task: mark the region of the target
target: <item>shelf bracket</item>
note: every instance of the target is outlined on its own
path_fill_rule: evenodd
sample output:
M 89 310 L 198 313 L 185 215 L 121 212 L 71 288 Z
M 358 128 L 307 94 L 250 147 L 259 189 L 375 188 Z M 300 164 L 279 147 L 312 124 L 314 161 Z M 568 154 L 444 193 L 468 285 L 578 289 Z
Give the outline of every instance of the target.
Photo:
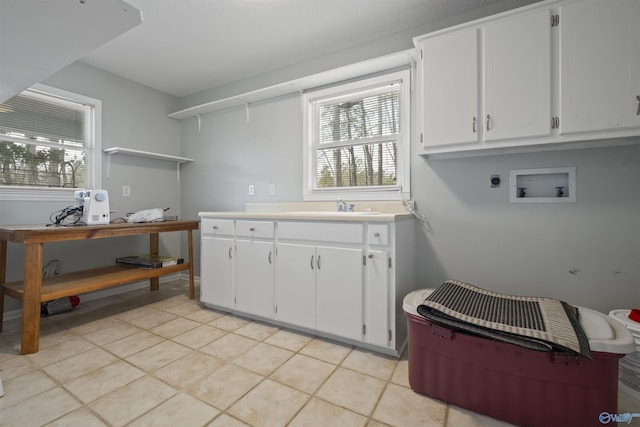
M 107 166 L 106 177 L 108 181 L 110 178 L 111 160 L 112 152 L 108 152 L 110 153 L 107 153 Z
M 249 124 L 250 122 L 250 110 L 249 106 L 250 106 L 249 102 L 244 101 L 240 101 L 243 102 L 245 104 L 246 118 L 246 123 Z
M 195 114 L 196 119 L 197 118 L 198 130 L 199 134 L 201 131 L 201 115 L 199 114 Z

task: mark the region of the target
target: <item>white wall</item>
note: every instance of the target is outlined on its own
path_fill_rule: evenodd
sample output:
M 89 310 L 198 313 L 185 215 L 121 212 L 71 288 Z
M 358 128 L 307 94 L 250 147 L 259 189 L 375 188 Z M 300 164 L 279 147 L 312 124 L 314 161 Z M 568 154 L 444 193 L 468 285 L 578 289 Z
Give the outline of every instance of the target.
M 76 62 L 41 83 L 102 100 L 103 114 L 102 126 L 103 130 L 102 140 L 103 148 L 119 146 L 176 155 L 180 155 L 180 123 L 168 118 L 167 114 L 175 110 L 177 100 L 171 96 L 83 64 Z M 106 180 L 106 162 L 103 166 L 102 186 L 109 192 L 110 208 L 118 211 L 112 217 L 124 216 L 127 212 L 156 207 L 171 207 L 169 213 L 180 215 L 180 189 L 177 179 L 175 163 L 126 156 L 114 155 L 112 159 L 111 178 Z M 43 260 L 59 259 L 62 263 L 62 273 L 114 263 L 115 257 L 148 252 L 148 237 L 142 236 L 121 238 L 45 244 Z M 48 224 L 50 214 L 67 206 L 76 205 L 74 199 L 62 202 L 39 201 L 33 202 L 1 201 L 0 206 L 0 224 Z M 22 245 L 9 243 L 8 248 L 7 281 L 22 279 Z M 161 236 L 161 253 L 177 254 L 181 251 L 179 233 L 166 233 Z M 21 303 L 11 298 L 5 298 L 5 310 L 19 309 Z M 121 185 L 131 185 L 131 198 L 122 198 Z

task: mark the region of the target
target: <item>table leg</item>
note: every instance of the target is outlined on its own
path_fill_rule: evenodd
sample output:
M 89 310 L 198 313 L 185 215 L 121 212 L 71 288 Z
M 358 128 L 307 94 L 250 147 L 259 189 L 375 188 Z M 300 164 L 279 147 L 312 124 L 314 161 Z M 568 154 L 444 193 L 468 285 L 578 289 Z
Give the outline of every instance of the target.
M 159 255 L 159 233 L 150 233 L 150 253 L 151 257 Z M 159 291 L 159 285 L 160 277 L 154 277 L 150 279 L 150 291 Z
M 6 267 L 7 245 L 7 241 L 3 240 L 4 241 L 0 241 L 0 284 L 6 283 Z M 0 287 L 0 332 L 2 332 L 3 323 L 4 307 L 4 292 Z
M 194 271 L 193 248 L 193 244 L 192 231 L 190 228 L 188 231 L 188 245 L 189 267 L 189 297 L 192 301 L 195 297 L 194 282 Z
M 25 243 L 24 268 L 24 288 L 22 304 L 22 331 L 21 354 L 27 354 L 37 353 L 39 349 L 41 288 L 42 282 L 42 263 L 43 243 Z

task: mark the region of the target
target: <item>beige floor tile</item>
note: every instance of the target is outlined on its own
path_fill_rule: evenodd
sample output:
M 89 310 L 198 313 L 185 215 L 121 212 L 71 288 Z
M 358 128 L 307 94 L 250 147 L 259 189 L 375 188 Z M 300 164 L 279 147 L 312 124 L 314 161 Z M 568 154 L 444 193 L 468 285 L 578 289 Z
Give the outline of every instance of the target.
M 199 349 L 203 352 L 224 360 L 231 360 L 258 344 L 258 341 L 232 334 L 228 334 Z
M 65 384 L 64 387 L 75 396 L 84 403 L 89 403 L 128 384 L 144 376 L 144 372 L 128 363 L 120 360 L 112 364 L 91 372 Z
M 192 352 L 184 357 L 173 362 L 155 371 L 153 375 L 158 378 L 166 382 L 177 389 L 182 389 L 198 381 L 223 365 L 224 362 L 209 355 L 198 352 Z
M 263 380 L 262 376 L 248 371 L 242 368 L 227 364 L 202 379 L 187 390 L 189 394 L 202 400 L 212 405 L 221 410 L 225 410 L 232 404 Z
M 393 427 L 388 424 L 380 422 L 376 420 L 370 419 L 366 425 L 368 427 Z
M 49 330 L 51 331 L 45 332 L 41 331 L 39 343 L 39 349 L 43 349 L 53 345 L 73 339 L 77 338 L 78 334 L 70 330 L 66 329 L 56 328 L 55 331 Z
M 84 335 L 84 337 L 95 344 L 102 345 L 130 336 L 142 331 L 141 329 L 123 321 L 115 319 L 114 323 L 110 326 L 100 330 Z
M 186 347 L 171 341 L 164 341 L 154 346 L 146 349 L 124 359 L 147 372 L 151 372 L 168 364 L 194 351 Z
M 204 324 L 200 324 L 200 326 L 183 333 L 172 338 L 173 341 L 194 349 L 198 349 L 227 334 L 229 332 Z
M 410 389 L 393 384 L 389 384 L 383 394 L 373 415 L 373 419 L 395 426 L 409 426 L 440 427 L 443 425 L 447 408 L 443 403 L 414 392 Z
M 5 381 L 37 370 L 38 368 L 29 358 L 25 357 L 10 357 L 5 359 L 0 358 L 0 374 L 1 378 Z
M 351 347 L 327 341 L 319 338 L 315 338 L 306 345 L 300 352 L 302 354 L 317 358 L 333 364 L 339 364 L 344 360 L 351 350 Z
M 174 337 L 197 327 L 201 325 L 199 323 L 191 320 L 180 318 L 175 319 L 153 328 L 149 331 L 165 338 L 170 339 Z
M 87 373 L 103 367 L 112 363 L 118 359 L 116 357 L 100 348 L 96 348 L 68 358 L 50 365 L 44 368 L 45 372 L 60 382 L 64 383 L 81 376 Z
M 57 385 L 51 378 L 41 371 L 35 371 L 7 380 L 3 380 L 4 397 L 0 398 L 0 414 L 4 413 L 14 406 L 21 402 L 48 390 L 55 388 Z
M 259 427 L 283 426 L 287 424 L 307 401 L 309 396 L 303 393 L 269 380 L 266 380 L 251 390 L 248 394 L 236 403 L 228 410 L 229 414 L 235 416 L 248 424 L 252 426 Z
M 329 378 L 323 385 L 316 394 L 316 396 L 338 405 L 367 416 L 372 412 L 384 388 L 385 382 L 381 380 L 347 369 L 339 367 Z
M 362 350 L 354 349 L 346 358 L 342 363 L 341 366 L 347 368 L 372 376 L 385 380 L 389 379 L 393 372 L 397 363 L 397 359 L 388 357 Z
M 266 339 L 273 334 L 278 331 L 277 327 L 257 322 L 251 322 L 241 327 L 234 331 L 236 334 L 257 340 L 262 341 Z
M 100 316 L 98 319 L 92 320 L 87 316 L 87 320 L 83 322 L 76 321 L 74 326 L 70 327 L 72 331 L 83 336 L 107 329 L 116 328 L 124 323 L 124 322 L 114 317 L 106 317 Z
M 512 424 L 503 421 L 497 420 L 487 416 L 479 414 L 451 405 L 448 407 L 447 427 L 517 427 Z
M 405 387 L 410 388 L 409 380 L 408 365 L 408 361 L 405 357 L 405 359 L 399 360 L 397 364 L 394 372 L 391 379 L 391 382 Z
M 129 322 L 134 319 L 140 318 L 157 312 L 157 310 L 147 306 L 141 306 L 143 307 L 138 307 L 121 312 L 114 316 L 117 318 Z
M 296 389 L 309 394 L 314 393 L 336 368 L 336 366 L 304 355 L 296 354 L 270 376 L 277 381 Z
M 123 387 L 100 398 L 90 404 L 90 408 L 100 415 L 105 420 L 117 427 L 126 425 L 129 422 L 148 411 L 175 394 L 176 390 L 160 381 L 149 376 L 145 376 Z
M 79 408 L 81 404 L 62 388 L 56 387 L 21 402 L 11 408 L 11 410 L 0 410 L 0 424 L 4 427 L 36 427 L 41 426 Z M 0 401 L 7 397 L 5 396 Z
M 159 310 L 155 310 L 146 315 L 129 320 L 130 323 L 140 328 L 145 329 L 150 329 L 157 326 L 175 319 L 179 316 Z
M 182 302 L 171 306 L 164 309 L 164 311 L 183 317 L 201 310 L 201 309 L 196 303 L 192 301 Z
M 200 309 L 185 316 L 184 317 L 190 320 L 196 321 L 204 324 L 209 323 L 224 316 L 224 314 L 207 308 L 200 307 Z
M 43 367 L 90 350 L 96 348 L 96 345 L 80 336 L 77 336 L 72 339 L 52 345 L 40 350 L 38 353 L 27 355 L 32 361 L 38 365 Z
M 46 427 L 106 427 L 107 425 L 100 420 L 94 413 L 87 408 L 80 408 L 46 425 Z
M 322 427 L 329 426 L 352 427 L 358 427 L 365 426 L 367 418 L 361 415 L 319 399 L 314 398 L 304 407 L 288 426 L 291 427 Z
M 146 331 L 143 331 L 116 341 L 103 345 L 103 348 L 121 358 L 125 358 L 131 355 L 160 343 L 165 340 L 159 336 Z
M 310 342 L 313 338 L 304 334 L 283 329 L 276 332 L 264 341 L 269 344 L 270 344 L 290 350 L 296 352 Z
M 131 423 L 127 426 L 134 427 L 149 427 L 147 426 L 160 427 L 189 426 L 191 427 L 204 426 L 216 416 L 220 413 L 218 410 L 207 404 L 188 395 L 180 393 L 172 397 L 161 405 L 156 407 Z
M 249 427 L 248 425 L 224 413 L 219 416 L 211 423 L 206 426 L 208 427 Z
M 267 376 L 293 356 L 293 352 L 264 343 L 260 343 L 234 359 L 232 363 L 262 375 Z
M 208 323 L 211 326 L 221 329 L 229 331 L 234 331 L 245 325 L 250 321 L 243 319 L 230 315 L 226 315 L 216 319 Z

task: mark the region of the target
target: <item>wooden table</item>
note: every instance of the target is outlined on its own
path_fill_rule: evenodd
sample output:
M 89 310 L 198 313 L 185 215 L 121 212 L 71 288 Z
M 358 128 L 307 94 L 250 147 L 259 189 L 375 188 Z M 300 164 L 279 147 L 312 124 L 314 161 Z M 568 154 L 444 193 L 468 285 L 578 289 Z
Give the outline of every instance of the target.
M 39 349 L 40 319 L 40 306 L 42 302 L 110 287 L 145 279 L 150 279 L 150 290 L 159 290 L 159 276 L 189 269 L 189 297 L 194 300 L 193 246 L 192 231 L 199 228 L 199 220 L 174 221 L 143 223 L 129 223 L 81 226 L 9 225 L 0 225 L 0 332 L 2 328 L 5 294 L 22 301 L 22 331 L 21 354 L 37 353 Z M 154 269 L 143 269 L 123 267 L 115 265 L 42 278 L 42 259 L 44 243 L 150 234 L 150 255 L 159 255 L 159 232 L 188 231 L 188 259 L 182 264 Z M 23 280 L 5 284 L 6 274 L 7 241 L 25 244 Z

